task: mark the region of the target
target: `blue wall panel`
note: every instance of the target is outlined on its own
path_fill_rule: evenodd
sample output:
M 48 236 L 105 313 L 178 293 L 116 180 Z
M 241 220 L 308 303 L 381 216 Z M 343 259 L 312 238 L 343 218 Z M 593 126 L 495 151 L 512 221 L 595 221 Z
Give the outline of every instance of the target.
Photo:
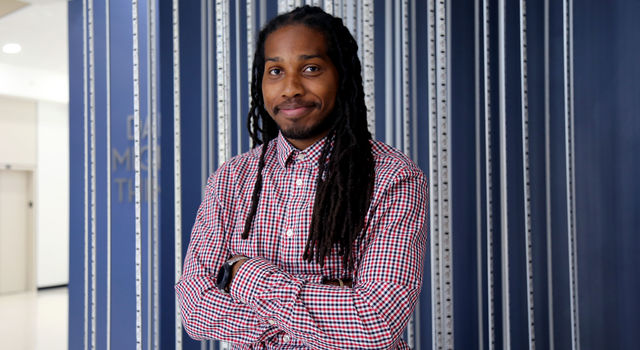
M 451 149 L 451 180 L 454 323 L 455 348 L 491 348 L 487 297 L 494 294 L 495 348 L 528 348 L 525 229 L 522 156 L 519 14 L 518 2 L 506 0 L 505 75 L 508 225 L 509 279 L 502 280 L 499 138 L 498 0 L 490 0 L 489 45 L 490 96 L 483 90 L 482 17 L 473 8 L 483 3 L 453 0 L 445 2 L 449 9 L 449 54 Z M 640 328 L 640 304 L 635 296 L 640 284 L 635 268 L 640 262 L 638 230 L 640 187 L 635 180 L 639 177 L 640 129 L 638 67 L 640 27 L 635 20 L 640 4 L 631 0 L 606 4 L 591 0 L 575 4 L 574 50 L 575 76 L 575 138 L 580 341 L 584 349 L 631 348 L 638 342 L 636 329 Z M 544 1 L 527 2 L 528 95 L 532 241 L 536 348 L 571 349 L 571 332 L 565 131 L 563 2 L 550 0 L 546 19 Z M 111 348 L 126 349 L 135 347 L 135 267 L 134 257 L 132 45 L 131 4 L 110 3 L 111 159 L 107 159 L 106 136 L 106 2 L 95 1 L 96 105 L 97 254 L 96 345 L 101 348 L 107 343 L 107 234 L 106 195 L 112 199 Z M 181 1 L 180 13 L 182 242 L 184 256 L 202 189 L 202 169 L 217 168 L 218 103 L 215 49 L 217 33 L 203 38 L 208 40 L 214 70 L 203 69 L 201 1 Z M 83 56 L 83 1 L 69 1 L 70 85 L 70 179 L 71 183 L 69 349 L 84 349 L 85 287 L 84 117 Z M 158 0 L 160 141 L 160 338 L 161 348 L 174 349 L 174 210 L 172 1 Z M 395 125 L 400 115 L 392 115 L 393 125 L 386 125 L 387 102 L 394 113 L 403 102 L 387 94 L 399 88 L 394 76 L 389 82 L 385 69 L 401 64 L 395 51 L 387 63 L 386 44 L 395 50 L 396 2 L 374 1 L 376 139 L 397 144 Z M 249 149 L 245 121 L 248 105 L 246 58 L 246 2 L 230 5 L 230 45 L 231 155 Z M 417 56 L 409 72 L 415 73 L 416 93 L 409 95 L 418 120 L 409 132 L 417 146 L 416 161 L 427 174 L 429 170 L 428 92 L 427 1 L 408 1 L 415 9 L 416 36 L 408 39 Z M 148 283 L 147 188 L 149 124 L 147 105 L 147 1 L 139 2 L 142 174 L 143 343 L 146 349 L 151 329 L 147 307 Z M 432 344 L 431 276 L 430 255 L 427 251 L 424 269 L 425 275 L 420 301 L 420 349 L 430 349 Z M 212 125 L 213 136 L 202 135 L 202 80 L 209 78 L 214 103 L 205 109 L 205 126 Z M 487 196 L 492 199 L 493 265 L 487 266 Z M 509 286 L 510 344 L 503 344 L 506 322 L 503 318 L 502 289 Z M 491 100 L 491 151 L 485 152 L 484 98 Z M 485 157 L 491 156 L 492 191 L 486 192 Z M 202 345 L 183 334 L 184 349 L 199 349 Z M 277 12 L 276 1 L 267 1 L 267 19 Z M 111 164 L 111 194 L 106 194 L 107 164 Z M 488 267 L 493 267 L 494 289 L 489 291 Z M 391 43 L 385 42 L 385 25 L 392 27 Z M 548 53 L 545 48 L 545 25 L 549 29 Z M 260 13 L 260 2 L 256 2 L 256 24 Z M 395 136 L 385 141 L 387 131 Z M 545 58 L 550 66 L 546 76 Z M 476 59 L 476 39 L 480 56 Z

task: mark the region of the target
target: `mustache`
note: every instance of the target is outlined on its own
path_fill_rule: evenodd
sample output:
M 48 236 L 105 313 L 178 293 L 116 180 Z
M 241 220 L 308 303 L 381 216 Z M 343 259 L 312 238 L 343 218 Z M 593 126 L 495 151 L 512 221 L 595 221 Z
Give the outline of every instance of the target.
M 279 104 L 274 107 L 274 113 L 277 114 L 280 110 L 284 109 L 286 110 L 290 109 L 303 108 L 319 108 L 321 104 L 311 101 L 305 101 L 301 99 L 297 98 L 292 98 L 285 101 Z

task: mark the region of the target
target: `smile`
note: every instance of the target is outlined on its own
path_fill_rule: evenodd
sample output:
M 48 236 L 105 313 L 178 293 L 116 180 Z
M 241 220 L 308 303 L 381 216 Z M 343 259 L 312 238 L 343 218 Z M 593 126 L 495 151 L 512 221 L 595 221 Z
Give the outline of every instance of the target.
M 302 116 L 309 113 L 312 110 L 317 106 L 313 103 L 303 104 L 296 103 L 292 104 L 284 103 L 276 107 L 276 114 L 278 113 L 282 114 L 287 117 L 294 118 Z

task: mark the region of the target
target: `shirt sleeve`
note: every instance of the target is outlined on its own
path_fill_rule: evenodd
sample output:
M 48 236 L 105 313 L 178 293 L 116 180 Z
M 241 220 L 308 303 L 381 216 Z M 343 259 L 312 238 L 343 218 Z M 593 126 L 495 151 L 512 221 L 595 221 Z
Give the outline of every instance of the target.
M 213 339 L 235 343 L 251 344 L 260 342 L 265 338 L 268 327 L 258 321 L 254 311 L 247 306 L 234 300 L 228 295 L 220 293 L 215 286 L 215 279 L 219 268 L 229 257 L 228 248 L 225 243 L 225 236 L 229 229 L 225 223 L 226 213 L 216 195 L 213 176 L 208 183 L 206 195 L 199 209 L 186 256 L 182 275 L 175 287 L 182 315 L 183 324 L 187 333 L 196 340 Z
M 302 342 L 308 347 L 314 349 L 387 349 L 396 346 L 414 308 L 421 289 L 422 277 L 422 267 L 426 245 L 427 189 L 426 180 L 420 170 L 409 173 L 399 174 L 382 195 L 371 219 L 367 233 L 370 238 L 357 271 L 353 288 L 344 288 L 310 282 L 280 269 L 270 261 L 260 257 L 251 258 L 240 267 L 231 285 L 231 296 L 240 303 L 247 305 L 262 319 L 276 327 L 290 338 Z

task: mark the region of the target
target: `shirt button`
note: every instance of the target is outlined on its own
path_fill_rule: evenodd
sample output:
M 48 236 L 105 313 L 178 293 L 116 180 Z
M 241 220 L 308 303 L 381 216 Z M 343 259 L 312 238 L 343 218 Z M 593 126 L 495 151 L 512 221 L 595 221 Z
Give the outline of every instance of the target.
M 297 159 L 300 160 L 304 160 L 306 156 L 304 153 L 300 153 L 297 155 Z
M 275 325 L 275 321 L 271 319 L 269 319 L 268 322 L 270 325 Z
M 291 237 L 293 234 L 294 233 L 292 229 L 288 229 L 286 232 L 286 235 L 289 237 Z
M 282 341 L 283 343 L 287 343 L 291 340 L 289 335 L 285 334 L 284 336 L 283 334 Z
M 301 179 L 297 179 L 296 181 L 296 185 L 298 186 L 302 186 L 303 184 L 303 180 Z

